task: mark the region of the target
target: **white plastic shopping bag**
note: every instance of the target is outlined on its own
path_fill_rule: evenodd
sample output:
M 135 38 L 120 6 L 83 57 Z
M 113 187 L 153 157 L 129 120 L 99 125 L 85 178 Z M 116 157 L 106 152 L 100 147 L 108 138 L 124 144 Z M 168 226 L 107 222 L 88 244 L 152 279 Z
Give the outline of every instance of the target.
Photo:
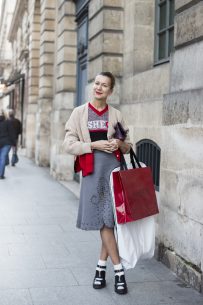
M 113 178 L 111 173 L 110 180 L 110 184 L 113 201 L 114 214 L 116 223 L 115 230 L 115 235 L 117 239 L 117 243 L 121 262 L 125 269 L 134 268 L 140 259 L 149 259 L 154 256 L 155 244 L 155 216 L 146 217 L 146 218 L 135 221 L 122 224 L 118 224 L 116 220 L 115 205 L 113 185 Z M 114 169 L 113 172 L 121 170 L 119 166 L 118 168 Z M 143 167 L 145 166 L 143 163 Z

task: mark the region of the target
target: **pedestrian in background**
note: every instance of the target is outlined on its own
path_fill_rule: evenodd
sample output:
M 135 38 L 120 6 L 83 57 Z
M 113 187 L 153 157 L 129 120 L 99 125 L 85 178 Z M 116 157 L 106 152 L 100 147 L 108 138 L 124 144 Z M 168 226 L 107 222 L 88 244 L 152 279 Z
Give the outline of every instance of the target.
M 127 132 L 128 129 L 124 122 L 120 111 L 107 104 L 107 99 L 112 93 L 115 83 L 115 77 L 109 72 L 101 72 L 96 76 L 93 87 L 93 97 L 92 101 L 74 109 L 65 127 L 66 133 L 63 145 L 66 152 L 77 156 L 75 166 L 78 170 L 81 169 L 83 176 L 81 186 L 80 198 L 77 222 L 77 227 L 84 230 L 100 230 L 101 242 L 101 246 L 100 257 L 96 269 L 96 273 L 93 282 L 93 288 L 100 289 L 106 287 L 106 280 L 105 280 L 107 260 L 109 255 L 114 266 L 115 276 L 115 283 L 114 288 L 117 294 L 127 294 L 127 286 L 123 267 L 121 264 L 117 245 L 114 234 L 114 218 L 109 181 L 112 170 L 120 165 L 120 152 L 127 153 L 131 147 L 128 135 L 125 141 L 114 139 L 115 127 L 119 121 Z
M 5 170 L 6 160 L 9 152 L 11 148 L 11 146 L 14 146 L 16 142 L 15 138 L 15 134 L 13 124 L 8 120 L 6 118 L 5 114 L 3 110 L 0 110 L 0 179 L 4 179 L 6 177 L 4 176 Z
M 22 133 L 22 124 L 19 119 L 15 118 L 15 114 L 13 109 L 9 109 L 8 112 L 8 120 L 13 124 L 15 136 L 15 144 L 16 145 L 12 146 L 12 152 L 11 165 L 14 166 L 18 161 L 18 157 L 17 153 L 18 143 L 19 135 L 23 134 Z M 9 159 L 8 162 L 9 164 Z

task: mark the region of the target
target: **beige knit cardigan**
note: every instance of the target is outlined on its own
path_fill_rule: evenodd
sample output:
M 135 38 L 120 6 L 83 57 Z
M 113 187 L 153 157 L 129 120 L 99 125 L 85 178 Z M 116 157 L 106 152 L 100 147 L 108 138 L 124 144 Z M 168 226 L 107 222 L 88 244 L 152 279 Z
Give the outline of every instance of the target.
M 66 135 L 63 144 L 63 148 L 67 153 L 75 155 L 81 155 L 87 153 L 92 153 L 91 146 L 91 141 L 88 128 L 88 103 L 75 108 L 65 126 Z M 107 133 L 107 137 L 109 140 L 112 139 L 115 132 L 114 128 L 117 122 L 120 122 L 125 130 L 129 131 L 123 119 L 121 112 L 113 107 L 109 105 L 108 111 L 109 111 L 108 129 Z M 125 142 L 131 144 L 129 138 L 128 134 Z

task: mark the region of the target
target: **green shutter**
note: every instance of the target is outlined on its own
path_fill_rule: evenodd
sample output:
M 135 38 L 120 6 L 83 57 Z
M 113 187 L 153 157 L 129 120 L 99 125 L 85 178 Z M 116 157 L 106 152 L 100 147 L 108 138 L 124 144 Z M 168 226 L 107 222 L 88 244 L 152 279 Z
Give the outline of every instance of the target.
M 174 0 L 156 0 L 155 3 L 156 12 L 155 13 L 155 48 L 154 52 L 155 64 L 157 64 L 168 61 L 169 60 L 170 54 L 173 51 L 174 45 Z

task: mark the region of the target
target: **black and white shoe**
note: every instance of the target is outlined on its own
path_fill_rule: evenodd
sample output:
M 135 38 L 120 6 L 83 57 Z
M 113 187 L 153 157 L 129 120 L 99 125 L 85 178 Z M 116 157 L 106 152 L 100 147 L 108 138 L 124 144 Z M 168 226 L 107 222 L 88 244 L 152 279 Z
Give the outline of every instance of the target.
M 126 281 L 125 278 L 124 270 L 122 269 L 118 270 L 113 271 L 115 272 L 115 292 L 118 294 L 126 294 L 128 292 L 127 287 Z
M 103 266 L 97 265 L 96 270 L 96 272 L 93 283 L 93 288 L 96 289 L 101 289 L 105 287 L 106 285 L 105 274 L 106 276 L 106 266 Z

